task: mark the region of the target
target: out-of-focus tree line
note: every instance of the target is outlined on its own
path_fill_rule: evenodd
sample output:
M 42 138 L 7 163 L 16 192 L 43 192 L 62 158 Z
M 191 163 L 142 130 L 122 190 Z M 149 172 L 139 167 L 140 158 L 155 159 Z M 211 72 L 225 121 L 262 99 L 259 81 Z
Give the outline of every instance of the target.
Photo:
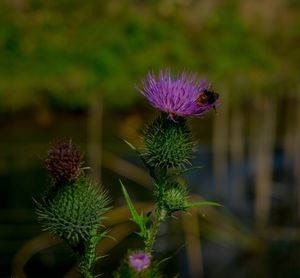
M 298 83 L 300 68 L 300 53 L 298 47 L 300 43 L 300 2 L 296 0 L 246 0 L 242 1 L 232 0 L 227 1 L 215 0 L 206 1 L 186 0 L 135 1 L 125 0 L 86 1 L 74 0 L 43 0 L 2 0 L 0 4 L 0 112 L 21 110 L 40 105 L 65 106 L 72 108 L 85 108 L 91 95 L 102 94 L 106 105 L 112 107 L 129 108 L 139 97 L 133 87 L 145 74 L 150 69 L 156 70 L 167 67 L 178 70 L 183 68 L 204 74 L 215 83 L 224 85 L 233 96 L 251 97 L 255 94 L 262 93 L 275 96 L 299 91 Z

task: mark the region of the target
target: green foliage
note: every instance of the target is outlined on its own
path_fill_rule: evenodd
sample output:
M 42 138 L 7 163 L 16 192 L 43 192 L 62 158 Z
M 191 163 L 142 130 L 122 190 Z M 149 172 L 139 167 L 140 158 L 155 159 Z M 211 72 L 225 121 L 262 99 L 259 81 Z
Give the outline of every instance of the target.
M 147 240 L 149 236 L 149 230 L 147 229 L 147 225 L 149 221 L 149 217 L 143 214 L 144 213 L 138 214 L 138 213 L 135 208 L 125 187 L 122 183 L 121 181 L 120 181 L 122 188 L 122 189 L 127 205 L 132 217 L 131 220 L 136 223 L 139 227 L 140 228 L 140 232 L 136 233 L 139 235 L 145 240 Z
M 144 148 L 143 157 L 150 166 L 161 168 L 181 168 L 190 163 L 189 160 L 192 158 L 193 144 L 190 132 L 186 124 L 185 119 L 181 118 L 176 119 L 176 122 L 168 118 L 167 115 L 163 114 L 148 127 L 144 133 Z
M 36 202 L 38 218 L 43 223 L 43 229 L 49 231 L 54 235 L 58 236 L 67 241 L 70 246 L 74 247 L 83 242 L 90 240 L 91 235 L 94 235 L 97 230 L 100 226 L 103 215 L 108 209 L 107 207 L 109 200 L 107 192 L 90 184 L 86 179 L 82 179 L 74 183 L 71 183 L 59 188 L 52 188 L 46 195 L 41 203 Z

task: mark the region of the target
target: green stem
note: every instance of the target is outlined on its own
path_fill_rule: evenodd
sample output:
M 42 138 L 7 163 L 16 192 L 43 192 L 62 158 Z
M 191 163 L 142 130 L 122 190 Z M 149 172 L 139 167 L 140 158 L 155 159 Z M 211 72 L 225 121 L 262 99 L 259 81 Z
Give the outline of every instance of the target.
M 95 263 L 97 260 L 96 248 L 99 236 L 97 234 L 93 234 L 85 246 L 85 244 L 82 244 L 81 248 L 78 248 L 77 250 L 79 266 L 80 277 L 83 278 L 92 278 L 96 277 L 93 274 L 93 270 Z
M 95 263 L 91 264 L 91 260 L 87 259 L 92 257 L 87 254 L 92 250 L 90 248 L 86 248 L 85 244 L 83 241 L 77 244 L 73 244 L 65 240 L 68 245 L 70 246 L 77 258 L 79 270 L 80 277 L 83 278 L 94 278 L 92 271 L 92 269 L 94 264 Z M 88 246 L 90 247 L 90 243 Z
M 92 253 L 88 251 L 90 250 L 86 250 L 86 251 L 80 258 L 79 267 L 80 273 L 80 277 L 83 278 L 92 278 L 96 277 L 93 275 L 93 268 L 95 261 L 95 256 L 94 252 Z
M 164 194 L 163 189 L 166 171 L 165 169 L 161 169 L 160 174 L 161 174 L 159 179 L 158 177 L 156 181 L 157 182 L 156 187 L 158 192 L 156 199 L 156 206 L 154 220 L 152 225 L 150 228 L 149 236 L 147 240 L 145 242 L 145 252 L 149 253 L 150 255 L 152 252 L 153 246 L 162 221 L 163 221 L 165 217 L 165 213 L 162 207 L 161 203 L 163 195 Z
M 80 277 L 83 278 L 95 278 L 95 277 L 91 271 L 92 270 L 87 270 L 85 266 L 83 269 L 80 267 Z
M 163 215 L 162 211 L 158 206 L 155 212 L 155 217 L 152 227 L 151 225 L 149 236 L 145 243 L 145 252 L 151 254 L 156 237 L 159 230 L 160 225 L 163 219 Z

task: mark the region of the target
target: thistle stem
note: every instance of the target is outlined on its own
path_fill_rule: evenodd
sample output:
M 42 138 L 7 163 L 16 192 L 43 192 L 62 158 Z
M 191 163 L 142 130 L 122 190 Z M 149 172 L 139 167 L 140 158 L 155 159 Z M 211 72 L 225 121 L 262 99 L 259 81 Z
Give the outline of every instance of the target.
M 87 271 L 86 269 L 82 270 L 80 268 L 80 277 L 83 278 L 94 278 L 95 277 L 91 271 Z
M 94 253 L 95 252 L 89 252 L 88 250 L 80 257 L 79 262 L 79 267 L 80 277 L 83 278 L 93 278 L 95 277 L 93 274 L 93 267 L 95 263 L 95 259 L 96 257 Z
M 149 253 L 150 255 L 152 252 L 153 246 L 158 232 L 161 224 L 165 217 L 165 213 L 161 204 L 161 202 L 163 194 L 163 187 L 164 181 L 166 178 L 166 170 L 164 169 L 160 169 L 160 177 L 155 180 L 157 183 L 156 187 L 157 189 L 156 206 L 154 220 L 152 226 L 150 227 L 149 236 L 145 243 L 145 252 Z
M 84 243 L 80 246 L 77 246 L 77 248 L 73 249 L 75 253 L 77 253 L 78 257 L 77 258 L 78 260 L 80 277 L 83 278 L 94 278 L 93 272 L 93 268 L 95 263 L 97 259 L 96 251 L 96 247 L 97 241 L 92 241 L 93 237 L 91 237 L 86 246 Z
M 155 211 L 155 218 L 153 224 L 150 229 L 149 237 L 145 243 L 145 252 L 151 254 L 152 252 L 153 246 L 162 221 L 163 221 L 163 215 L 162 211 L 160 207 L 157 207 Z

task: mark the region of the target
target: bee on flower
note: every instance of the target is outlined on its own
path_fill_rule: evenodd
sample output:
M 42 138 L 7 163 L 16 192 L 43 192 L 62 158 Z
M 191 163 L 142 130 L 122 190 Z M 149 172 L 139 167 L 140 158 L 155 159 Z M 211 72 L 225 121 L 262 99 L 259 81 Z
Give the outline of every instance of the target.
M 198 79 L 196 75 L 191 73 L 183 72 L 172 77 L 170 70 L 168 70 L 158 72 L 159 73 L 157 78 L 153 72 L 148 73 L 145 80 L 142 81 L 142 86 L 138 89 L 148 100 L 152 106 L 168 114 L 169 118 L 173 120 L 175 116 L 184 117 L 200 117 L 212 109 L 219 105 L 219 94 L 211 90 L 211 85 L 204 79 Z

